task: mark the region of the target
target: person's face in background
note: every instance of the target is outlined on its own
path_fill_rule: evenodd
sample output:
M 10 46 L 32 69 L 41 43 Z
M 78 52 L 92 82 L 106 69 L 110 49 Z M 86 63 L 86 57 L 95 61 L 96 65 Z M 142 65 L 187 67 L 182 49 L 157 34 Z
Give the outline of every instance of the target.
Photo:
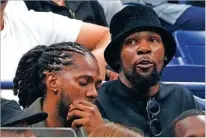
M 26 129 L 17 129 L 20 128 L 25 128 L 29 127 L 27 123 L 23 121 L 23 122 L 22 121 L 12 124 L 9 125 L 5 127 L 1 127 L 0 130 L 0 137 L 36 137 L 34 132 L 32 130 Z
M 13 130 L 1 130 L 0 132 L 0 136 L 3 137 L 36 137 L 33 131 L 31 130 L 17 130 L 19 129 L 15 130 L 15 128 L 11 129 Z
M 180 137 L 205 137 L 205 116 L 203 115 L 198 115 L 196 116 L 191 116 L 177 122 L 175 126 L 175 136 Z
M 126 38 L 124 39 L 122 47 L 120 54 L 122 70 L 124 73 L 127 79 L 132 83 L 134 87 L 139 86 L 150 87 L 156 84 L 159 80 L 160 74 L 162 70 L 164 63 L 164 46 L 160 35 L 154 32 L 148 31 L 143 31 L 141 32 L 137 32 L 132 34 Z M 146 82 L 142 84 L 141 85 L 142 82 Z
M 69 107 L 72 103 L 78 100 L 86 100 L 92 103 L 97 96 L 97 89 L 100 87 L 101 83 L 99 68 L 96 59 L 90 55 L 89 54 L 83 55 L 78 54 L 74 54 L 72 58 L 67 60 L 73 60 L 74 65 L 65 66 L 62 70 L 58 71 L 55 73 L 57 78 L 56 80 L 57 82 L 59 94 L 58 95 L 58 101 L 59 101 L 57 105 L 58 116 L 63 120 L 64 126 L 70 126 L 71 124 L 66 119 L 70 108 Z

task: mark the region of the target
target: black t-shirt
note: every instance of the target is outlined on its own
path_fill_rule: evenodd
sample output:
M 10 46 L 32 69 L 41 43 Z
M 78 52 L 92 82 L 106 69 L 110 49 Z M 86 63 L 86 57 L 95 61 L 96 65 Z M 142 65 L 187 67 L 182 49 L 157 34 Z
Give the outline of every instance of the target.
M 99 90 L 98 94 L 99 94 L 96 100 L 96 104 L 98 107 L 103 117 L 113 122 L 123 124 L 129 127 L 133 128 L 137 128 L 143 131 L 146 136 L 152 136 L 149 127 L 149 122 L 147 113 L 146 108 L 147 100 L 142 100 L 138 98 L 137 92 L 135 92 L 131 89 L 127 87 L 119 80 L 114 80 L 116 81 L 105 82 Z M 160 137 L 172 136 L 172 135 L 169 129 L 171 122 L 180 114 L 185 111 L 189 109 L 200 109 L 198 104 L 195 100 L 191 92 L 185 88 L 179 85 L 173 84 L 162 84 L 161 82 L 159 92 L 154 96 L 156 100 L 160 105 L 160 112 L 156 118 L 162 123 L 163 131 Z
M 30 0 L 26 0 L 24 1 L 28 9 L 29 10 L 33 10 L 39 12 L 51 12 L 65 16 L 69 17 L 70 18 L 81 20 L 85 22 L 91 23 L 103 26 L 108 26 L 106 20 L 102 6 L 96 1 L 74 1 L 76 0 L 70 1 L 65 1 L 66 7 L 57 5 L 55 2 L 51 1 L 39 1 L 35 0 L 35 1 Z

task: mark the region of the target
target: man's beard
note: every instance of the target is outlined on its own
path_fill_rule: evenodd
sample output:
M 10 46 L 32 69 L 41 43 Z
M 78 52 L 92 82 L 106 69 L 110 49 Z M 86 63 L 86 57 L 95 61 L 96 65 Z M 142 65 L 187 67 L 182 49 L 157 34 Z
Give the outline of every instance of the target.
M 133 89 L 137 90 L 140 95 L 146 95 L 150 87 L 156 85 L 160 80 L 160 74 L 162 73 L 158 73 L 157 69 L 156 64 L 155 64 L 151 73 L 146 75 L 142 75 L 136 71 L 136 67 L 134 64 L 132 72 L 126 72 L 124 68 L 123 71 L 125 76 L 130 82 L 133 86 Z
M 68 95 L 62 90 L 61 94 L 60 95 L 60 100 L 57 106 L 59 115 L 60 117 L 60 119 L 64 127 L 71 127 L 71 125 L 73 121 L 74 120 L 67 120 L 68 113 L 70 108 L 68 107 L 71 105 L 71 101 Z
M 68 121 L 67 119 L 68 113 L 70 109 L 69 105 L 70 106 L 72 104 L 71 99 L 64 91 L 65 90 L 62 90 L 60 96 L 60 100 L 57 106 L 58 112 L 59 117 L 56 117 L 59 118 L 60 116 L 60 119 L 59 119 L 64 127 L 71 127 L 72 124 L 75 119 L 79 119 L 80 118 L 75 116 L 71 117 Z M 92 103 L 94 103 L 94 99 L 85 99 L 88 101 Z

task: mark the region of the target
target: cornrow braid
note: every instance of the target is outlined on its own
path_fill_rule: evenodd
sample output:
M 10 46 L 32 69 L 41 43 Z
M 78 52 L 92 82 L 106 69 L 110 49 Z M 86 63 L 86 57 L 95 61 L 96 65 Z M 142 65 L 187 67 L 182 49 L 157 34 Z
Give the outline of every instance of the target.
M 46 71 L 50 72 L 54 71 L 58 71 L 62 69 L 63 67 L 72 65 L 74 61 L 67 60 L 65 59 L 72 58 L 74 54 L 79 54 L 84 55 L 88 54 L 95 58 L 93 54 L 88 50 L 84 47 L 76 43 L 70 42 L 63 42 L 61 43 L 53 44 L 49 46 L 42 45 L 34 47 L 34 48 L 29 51 L 25 54 L 24 54 L 19 63 L 17 69 L 13 82 L 14 84 L 14 95 L 18 95 L 19 99 L 19 104 L 25 108 L 32 104 L 36 99 L 40 97 L 44 97 L 46 93 L 45 75 L 44 72 Z

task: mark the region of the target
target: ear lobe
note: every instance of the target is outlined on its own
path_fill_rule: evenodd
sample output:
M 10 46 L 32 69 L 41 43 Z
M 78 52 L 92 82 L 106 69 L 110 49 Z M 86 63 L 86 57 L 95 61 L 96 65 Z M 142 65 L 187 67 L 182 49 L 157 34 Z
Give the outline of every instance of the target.
M 47 90 L 50 91 L 54 92 L 56 95 L 58 92 L 58 79 L 56 74 L 52 72 L 49 72 L 48 74 L 47 72 L 46 79 Z
M 164 60 L 167 61 L 167 57 L 165 55 Z

